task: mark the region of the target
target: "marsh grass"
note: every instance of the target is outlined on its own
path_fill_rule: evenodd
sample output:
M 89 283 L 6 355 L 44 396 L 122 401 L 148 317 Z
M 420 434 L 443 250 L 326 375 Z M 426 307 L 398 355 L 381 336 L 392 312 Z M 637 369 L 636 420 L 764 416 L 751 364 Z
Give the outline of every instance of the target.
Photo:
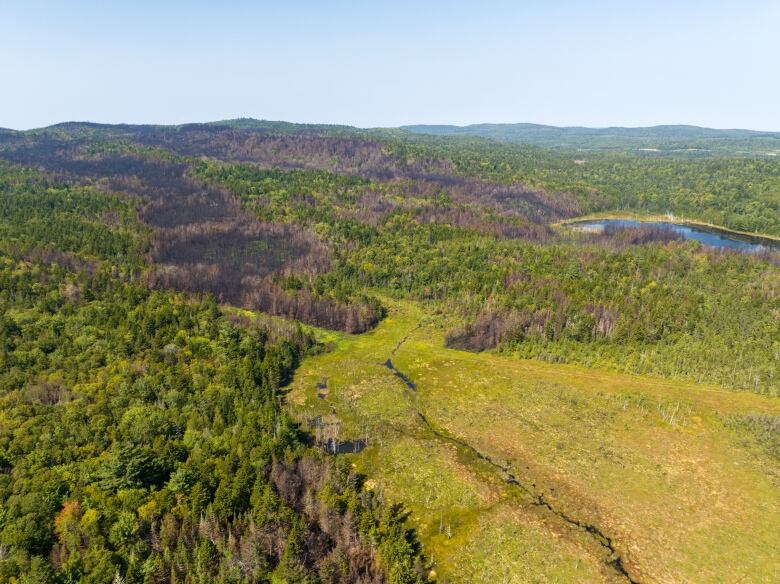
M 780 415 L 780 400 L 708 386 L 523 360 L 492 353 L 475 354 L 444 348 L 444 335 L 455 319 L 418 304 L 385 300 L 391 314 L 376 330 L 359 336 L 328 333 L 331 350 L 304 360 L 286 398 L 291 410 L 300 420 L 329 413 L 340 418 L 345 438 L 368 437 L 369 448 L 352 457 L 355 465 L 370 477 L 385 499 L 405 504 L 439 576 L 455 582 L 602 581 L 620 578 L 605 563 L 605 551 L 592 537 L 535 504 L 528 493 L 505 483 L 498 466 L 507 467 L 523 484 L 568 516 L 595 526 L 611 538 L 625 566 L 636 580 L 679 582 L 724 581 L 743 574 L 750 581 L 769 581 L 780 569 L 780 509 L 776 421 Z M 416 384 L 414 392 L 382 365 L 394 349 L 393 364 Z M 316 398 L 316 384 L 328 378 L 328 401 Z M 424 413 L 431 426 L 421 423 L 418 413 Z M 493 466 L 474 453 L 491 458 Z

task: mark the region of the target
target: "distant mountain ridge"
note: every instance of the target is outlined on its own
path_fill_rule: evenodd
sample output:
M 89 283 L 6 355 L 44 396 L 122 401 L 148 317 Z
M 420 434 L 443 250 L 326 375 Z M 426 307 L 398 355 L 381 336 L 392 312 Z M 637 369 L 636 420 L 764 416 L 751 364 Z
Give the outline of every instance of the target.
M 549 149 L 594 151 L 633 152 L 644 155 L 668 155 L 690 157 L 714 155 L 723 156 L 780 156 L 780 132 L 739 129 L 717 129 L 688 125 L 662 125 L 646 127 L 619 127 L 593 128 L 581 126 L 561 127 L 530 123 L 483 123 L 464 126 L 448 125 L 407 125 L 394 128 L 361 128 L 347 125 L 298 123 L 247 118 L 238 118 L 201 123 L 168 124 L 113 124 L 71 121 L 25 131 L 0 128 L 0 135 L 5 140 L 20 139 L 24 136 L 46 134 L 88 138 L 100 133 L 112 135 L 116 140 L 126 134 L 138 132 L 209 130 L 224 128 L 268 134 L 312 134 L 354 138 L 389 139 L 413 136 L 432 136 L 441 138 L 484 139 Z
M 191 122 L 179 124 L 154 124 L 106 123 L 86 121 L 66 121 L 43 127 L 26 130 L 16 130 L 0 128 L 0 136 L 7 137 L 37 136 L 44 135 L 87 138 L 102 136 L 117 139 L 141 132 L 164 132 L 217 131 L 228 129 L 277 135 L 294 134 L 309 134 L 345 137 L 350 136 L 382 135 L 407 133 L 397 129 L 364 129 L 346 125 L 301 123 L 281 121 L 261 120 L 250 117 L 206 122 Z
M 701 137 L 719 137 L 725 135 L 733 136 L 780 135 L 780 132 L 763 131 L 742 129 L 718 129 L 685 124 L 631 127 L 625 126 L 594 127 L 582 126 L 558 126 L 530 123 L 481 123 L 461 126 L 455 125 L 449 125 L 421 124 L 400 126 L 400 128 L 417 133 L 452 133 L 473 134 L 491 131 L 512 133 L 517 132 L 559 134 L 584 134 L 593 135 L 618 134 L 630 136 L 695 135 Z
M 647 127 L 620 127 L 592 128 L 577 126 L 563 127 L 526 123 L 507 124 L 495 123 L 486 123 L 463 126 L 447 125 L 407 125 L 400 128 L 413 133 L 443 136 L 461 136 L 486 138 L 508 142 L 554 148 L 602 149 L 693 150 L 734 151 L 741 149 L 751 152 L 780 150 L 780 132 L 759 131 L 739 129 L 716 129 L 687 125 L 663 125 Z

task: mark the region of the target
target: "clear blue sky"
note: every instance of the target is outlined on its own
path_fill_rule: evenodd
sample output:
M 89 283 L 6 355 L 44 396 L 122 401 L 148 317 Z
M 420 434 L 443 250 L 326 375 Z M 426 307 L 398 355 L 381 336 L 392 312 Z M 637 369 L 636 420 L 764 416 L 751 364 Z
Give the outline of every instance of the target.
M 780 131 L 780 0 L 684 0 L 496 1 L 306 1 L 94 0 L 82 1 L 0 0 L 0 126 L 23 129 L 69 120 L 141 123 L 176 123 L 241 117 L 378 126 L 424 123 L 528 122 L 593 126 L 686 123 L 716 127 L 739 127 Z

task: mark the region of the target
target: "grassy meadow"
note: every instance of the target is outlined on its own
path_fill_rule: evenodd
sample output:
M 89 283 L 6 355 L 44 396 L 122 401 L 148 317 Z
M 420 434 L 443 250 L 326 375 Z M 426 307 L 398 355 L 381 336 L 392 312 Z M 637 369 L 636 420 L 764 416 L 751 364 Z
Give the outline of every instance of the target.
M 304 359 L 287 395 L 288 407 L 304 425 L 318 418 L 321 431 L 342 441 L 367 439 L 368 447 L 360 453 L 347 455 L 369 478 L 366 486 L 406 506 L 440 581 L 457 582 L 737 582 L 770 582 L 780 570 L 780 471 L 776 431 L 768 427 L 780 416 L 780 399 L 704 386 L 518 359 L 495 353 L 470 353 L 444 348 L 444 333 L 454 324 L 448 316 L 414 303 L 385 300 L 391 312 L 375 331 L 357 336 L 326 332 L 326 352 Z M 414 390 L 384 364 L 387 359 L 415 385 Z

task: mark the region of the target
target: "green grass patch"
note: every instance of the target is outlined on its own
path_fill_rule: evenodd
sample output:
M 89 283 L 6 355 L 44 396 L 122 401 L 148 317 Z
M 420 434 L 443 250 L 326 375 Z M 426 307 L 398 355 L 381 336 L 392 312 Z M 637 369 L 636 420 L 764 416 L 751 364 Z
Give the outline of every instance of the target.
M 331 351 L 305 359 L 288 394 L 289 407 L 300 420 L 328 414 L 339 421 L 343 438 L 368 437 L 369 447 L 352 459 L 387 499 L 405 504 L 439 575 L 460 582 L 531 581 L 604 581 L 618 576 L 606 563 L 605 550 L 591 536 L 533 502 L 530 494 L 503 482 L 506 475 L 494 465 L 507 467 L 526 487 L 569 518 L 595 526 L 611 539 L 632 577 L 641 581 L 722 581 L 740 573 L 761 581 L 780 571 L 780 512 L 778 460 L 766 449 L 765 425 L 729 422 L 734 419 L 773 419 L 780 414 L 780 399 L 726 390 L 718 387 L 524 360 L 492 353 L 473 354 L 444 348 L 443 338 L 453 319 L 416 303 L 385 300 L 391 312 L 376 330 L 361 336 L 337 335 Z M 383 364 L 388 359 L 417 385 L 413 392 Z M 327 379 L 327 397 L 318 399 L 316 385 Z M 417 414 L 424 413 L 434 430 L 424 424 Z

